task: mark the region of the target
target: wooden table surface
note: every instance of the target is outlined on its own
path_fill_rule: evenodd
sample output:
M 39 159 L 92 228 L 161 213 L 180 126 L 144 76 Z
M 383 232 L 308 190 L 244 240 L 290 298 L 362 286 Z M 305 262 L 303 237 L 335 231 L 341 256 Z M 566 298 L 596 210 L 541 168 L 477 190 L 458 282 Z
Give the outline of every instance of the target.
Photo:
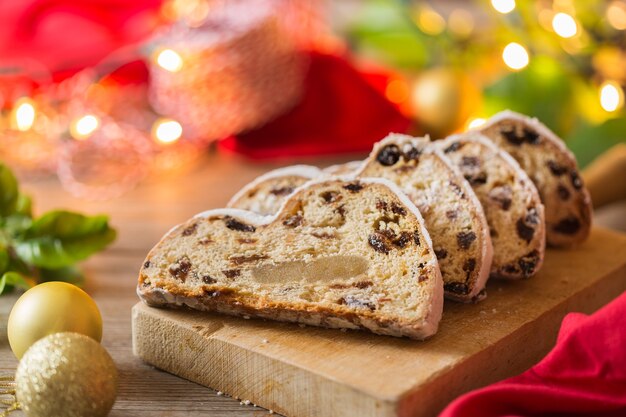
M 91 214 L 104 213 L 110 216 L 111 222 L 118 232 L 118 239 L 107 250 L 94 256 L 82 265 L 87 277 L 84 288 L 94 298 L 102 313 L 104 326 L 102 343 L 112 356 L 120 373 L 119 393 L 111 417 L 247 416 L 268 415 L 268 410 L 245 405 L 224 396 L 217 396 L 216 392 L 153 368 L 133 356 L 131 346 L 131 308 L 138 300 L 135 291 L 138 270 L 149 249 L 173 226 L 204 210 L 223 207 L 232 195 L 247 182 L 266 171 L 286 164 L 299 163 L 319 164 L 323 166 L 351 160 L 346 158 L 287 161 L 270 164 L 248 162 L 234 155 L 213 153 L 205 157 L 198 166 L 185 175 L 147 180 L 137 188 L 117 199 L 106 201 L 90 201 L 73 197 L 63 189 L 55 179 L 22 183 L 22 187 L 34 198 L 36 214 L 55 208 L 65 208 Z M 8 316 L 17 295 L 0 296 L 0 374 L 4 375 L 15 372 L 17 362 L 9 347 L 6 331 Z M 23 417 L 22 411 L 10 416 Z
M 111 416 L 118 417 L 247 416 L 267 415 L 267 410 L 244 405 L 232 399 L 217 395 L 214 391 L 165 373 L 143 363 L 133 356 L 131 348 L 131 308 L 138 300 L 135 291 L 137 272 L 146 253 L 170 227 L 205 209 L 222 207 L 236 190 L 258 175 L 272 168 L 290 163 L 316 163 L 323 166 L 348 160 L 347 158 L 337 159 L 286 161 L 276 164 L 251 163 L 232 155 L 212 154 L 206 156 L 200 165 L 186 175 L 148 180 L 136 189 L 117 199 L 101 202 L 89 201 L 73 197 L 63 190 L 55 179 L 24 183 L 23 187 L 34 197 L 37 213 L 54 208 L 67 208 L 92 214 L 107 213 L 118 232 L 118 239 L 109 249 L 93 257 L 82 265 L 87 277 L 84 288 L 96 301 L 102 312 L 104 323 L 103 344 L 115 361 L 120 374 L 119 394 Z M 17 296 L 9 295 L 0 297 L 0 374 L 14 373 L 17 363 L 8 344 L 6 330 L 8 315 Z M 620 227 L 626 227 L 623 222 L 626 205 L 620 205 L 610 213 L 598 217 L 605 226 L 621 221 Z M 24 416 L 20 411 L 11 416 Z

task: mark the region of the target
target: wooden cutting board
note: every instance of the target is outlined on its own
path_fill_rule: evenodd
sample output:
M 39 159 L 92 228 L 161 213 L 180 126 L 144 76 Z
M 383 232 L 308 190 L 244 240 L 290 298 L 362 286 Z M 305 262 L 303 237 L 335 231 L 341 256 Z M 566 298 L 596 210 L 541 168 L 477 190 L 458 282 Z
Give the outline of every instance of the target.
M 375 335 L 354 331 L 346 332 L 258 320 L 248 320 L 198 312 L 155 309 L 138 302 L 132 312 L 134 353 L 150 364 L 179 376 L 286 415 L 302 417 L 355 416 L 433 416 L 459 394 L 521 372 L 540 359 L 554 344 L 561 319 L 569 311 L 592 312 L 626 290 L 626 235 L 595 228 L 585 245 L 569 250 L 549 250 L 542 271 L 530 280 L 519 282 L 491 281 L 488 286 L 488 298 L 475 306 L 446 302 L 439 332 L 430 340 L 422 342 Z

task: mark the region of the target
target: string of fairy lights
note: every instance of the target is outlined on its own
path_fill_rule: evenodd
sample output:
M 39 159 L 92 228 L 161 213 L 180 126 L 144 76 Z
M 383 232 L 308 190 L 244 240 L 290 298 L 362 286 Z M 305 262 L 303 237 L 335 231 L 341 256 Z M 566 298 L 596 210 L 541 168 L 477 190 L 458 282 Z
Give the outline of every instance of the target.
M 552 31 L 561 38 L 566 40 L 577 39 L 579 43 L 585 36 L 583 26 L 579 23 L 574 14 L 574 6 L 569 0 L 561 1 L 555 0 L 551 9 L 547 7 L 540 11 L 538 18 L 540 24 L 548 31 Z M 598 89 L 598 99 L 602 108 L 607 112 L 611 113 L 621 110 L 624 106 L 624 90 L 617 80 L 604 80 Z M 509 42 L 502 50 L 502 59 L 505 65 L 512 71 L 520 71 L 529 65 L 531 58 L 529 51 L 525 46 L 517 42 Z M 605 16 L 609 24 L 615 29 L 621 31 L 626 30 L 626 2 L 615 0 L 610 3 L 606 9 Z M 516 0 L 491 0 L 491 6 L 498 12 L 505 15 L 513 12 L 516 8 Z M 472 128 L 484 123 L 484 118 L 473 118 L 467 122 Z M 428 10 L 428 15 L 437 14 L 432 10 Z
M 150 95 L 124 87 L 111 88 L 100 84 L 101 75 L 92 68 L 85 71 L 49 93 L 45 91 L 6 99 L 11 105 L 0 113 L 0 130 L 4 131 L 3 140 L 12 146 L 0 146 L 0 157 L 15 164 L 18 172 L 33 174 L 57 172 L 67 188 L 87 197 L 106 198 L 123 192 L 147 175 L 147 171 L 133 168 L 140 163 L 151 164 L 150 170 L 170 173 L 190 164 L 224 130 L 214 131 L 203 140 L 183 116 L 196 110 L 203 101 L 190 103 L 178 113 L 155 110 L 154 102 L 148 99 L 126 104 L 128 97 Z M 484 42 L 491 49 L 481 55 L 493 54 L 498 62 L 488 61 L 490 76 L 498 72 L 520 73 L 539 59 L 547 49 L 527 32 L 546 36 L 559 47 L 559 62 L 585 55 L 599 54 L 596 49 L 590 53 L 586 48 L 595 41 L 584 12 L 575 7 L 575 0 L 540 0 L 524 3 L 513 0 L 484 0 L 489 9 L 473 10 L 452 2 L 452 9 L 444 13 L 425 2 L 402 0 L 401 4 L 409 6 L 406 11 L 412 24 L 435 43 L 451 35 L 461 43 L 471 43 L 478 32 L 488 33 L 488 39 L 478 37 L 476 43 Z M 185 48 L 185 42 L 169 43 L 156 43 L 142 52 L 148 64 L 168 85 L 167 102 L 180 99 L 177 89 L 184 84 L 185 77 L 195 77 L 196 82 L 185 85 L 191 98 L 195 87 L 216 78 L 219 74 L 207 72 L 205 62 Z M 315 47 L 324 50 L 342 50 L 346 47 L 326 30 L 320 1 L 266 0 L 275 2 L 284 12 L 286 4 L 301 7 L 285 24 L 296 28 L 289 35 L 309 41 L 315 37 Z M 389 79 L 385 92 L 387 98 L 413 117 L 428 114 L 425 108 L 440 94 L 435 83 L 427 82 L 414 84 L 410 77 L 399 76 Z M 227 5 L 232 3 L 207 0 L 169 0 L 164 2 L 161 13 L 164 19 L 176 24 L 185 36 L 192 35 L 209 20 L 217 4 Z M 617 115 L 624 107 L 624 78 L 614 71 L 596 71 L 587 83 L 595 88 L 592 99 L 605 115 Z M 109 137 L 117 135 L 127 137 L 110 157 L 122 160 L 132 153 L 136 160 L 126 159 L 126 165 L 113 169 L 125 185 L 109 193 L 103 192 L 102 179 L 88 168 L 94 165 L 81 160 L 102 151 Z M 626 30 L 626 0 L 613 0 L 595 6 L 603 11 L 602 21 L 622 36 Z M 301 79 L 297 63 L 287 62 L 282 67 L 268 66 L 268 75 L 284 79 L 283 74 L 292 74 L 290 83 L 296 85 Z M 489 116 L 477 109 L 463 116 L 457 127 L 477 127 Z M 506 36 L 492 36 L 492 30 L 480 18 L 486 13 L 499 17 L 495 24 L 508 25 Z M 430 44 L 449 60 L 438 65 L 445 66 L 460 58 L 446 51 L 446 43 Z M 237 125 L 244 131 L 262 119 L 248 113 L 251 123 Z M 610 56 L 626 56 L 623 45 L 610 49 Z M 58 160 L 71 166 L 61 170 L 54 162 L 58 148 Z M 90 100 L 93 92 L 101 95 L 97 106 Z M 241 96 L 240 91 L 232 88 L 225 96 Z M 281 42 L 281 38 L 268 31 L 271 42 Z M 460 68 L 471 68 L 474 61 L 464 61 Z M 82 172 L 74 172 L 74 164 L 80 160 Z M 416 104 L 418 115 L 405 109 Z M 620 67 L 614 59 L 604 67 Z M 276 103 L 276 107 L 288 108 L 290 103 Z M 267 79 L 259 79 L 258 86 L 265 86 Z M 130 151 L 126 152 L 120 147 L 123 142 Z M 284 88 L 280 97 L 292 90 Z M 208 93 L 198 91 L 197 95 L 204 97 Z M 230 113 L 237 113 L 238 107 L 232 107 Z M 88 180 L 98 185 L 89 188 Z M 299 93 L 293 90 L 293 101 Z M 216 116 L 211 123 L 220 122 Z M 242 49 L 250 49 L 251 42 Z
M 11 103 L 0 110 L 0 130 L 4 144 L 0 148 L 0 158 L 23 177 L 39 177 L 56 173 L 66 189 L 82 197 L 101 199 L 116 197 L 131 188 L 149 174 L 177 174 L 189 170 L 212 141 L 256 126 L 289 108 L 299 97 L 305 67 L 301 64 L 296 42 L 309 42 L 320 31 L 310 25 L 321 25 L 316 3 L 287 0 L 220 1 L 210 0 L 166 0 L 160 10 L 162 20 L 169 23 L 157 29 L 153 37 L 141 44 L 115 52 L 94 67 L 86 69 L 59 83 L 44 83 L 27 95 L 0 98 L 0 103 Z M 137 58 L 144 58 L 150 73 L 150 83 L 134 87 L 107 80 L 111 70 Z M 240 12 L 248 6 L 252 8 L 245 15 Z M 283 12 L 280 16 L 275 12 L 278 8 Z
M 563 39 L 570 39 L 580 35 L 583 29 L 574 16 L 563 11 L 553 12 L 545 8 L 539 15 L 539 20 L 543 25 Z M 605 80 L 599 88 L 599 100 L 603 109 L 608 112 L 615 112 L 624 107 L 624 93 L 619 83 L 613 80 Z M 530 56 L 528 50 L 522 45 L 512 41 L 503 48 L 502 58 L 507 67 L 516 71 L 523 69 L 530 63 Z M 606 8 L 606 17 L 609 24 L 618 30 L 626 30 L 626 3 L 619 1 L 614 1 Z M 491 4 L 495 10 L 503 14 L 508 14 L 516 9 L 516 0 L 491 0 Z M 570 5 L 566 1 L 565 8 Z M 474 121 L 474 125 L 480 124 Z
M 419 127 L 426 129 L 423 133 L 446 134 L 442 128 L 459 129 L 480 125 L 494 110 L 494 105 L 509 106 L 519 102 L 519 96 L 489 100 L 490 87 L 506 79 L 520 81 L 535 77 L 546 80 L 556 72 L 553 68 L 558 66 L 561 79 L 581 99 L 571 102 L 570 114 L 576 114 L 593 126 L 610 119 L 622 117 L 626 72 L 619 69 L 626 68 L 626 1 L 538 0 L 519 2 L 512 0 L 484 0 L 472 3 L 401 0 L 386 3 L 372 0 L 370 9 L 354 18 L 346 16 L 343 29 L 358 52 L 368 59 L 378 60 L 399 69 L 399 76 L 389 82 L 385 94 L 389 100 L 399 105 L 407 115 L 417 120 Z M 458 117 L 436 117 L 456 106 L 465 108 Z M 470 88 L 466 88 L 467 81 L 459 73 L 469 75 Z M 565 121 L 569 115 L 558 114 Z M 445 70 L 453 75 L 445 78 Z M 434 125 L 437 129 L 428 131 Z

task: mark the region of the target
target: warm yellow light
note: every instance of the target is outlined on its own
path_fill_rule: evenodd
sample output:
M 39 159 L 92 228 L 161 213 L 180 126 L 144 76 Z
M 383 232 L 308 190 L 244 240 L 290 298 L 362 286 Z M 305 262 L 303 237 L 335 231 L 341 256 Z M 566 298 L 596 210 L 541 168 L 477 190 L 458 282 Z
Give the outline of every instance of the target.
M 538 21 L 542 27 L 546 30 L 551 31 L 553 30 L 552 25 L 552 21 L 554 17 L 555 13 L 551 9 L 545 8 L 539 12 L 538 17 Z
M 409 87 L 406 81 L 400 79 L 396 79 L 389 82 L 385 90 L 385 95 L 389 101 L 399 104 L 406 102 L 409 96 Z
M 515 0 L 491 0 L 491 3 L 495 10 L 501 13 L 506 14 L 514 10 L 516 6 Z
M 159 119 L 154 123 L 153 128 L 153 135 L 156 140 L 162 143 L 168 144 L 175 142 L 181 138 L 183 130 L 181 125 L 177 121 L 170 119 Z
M 100 120 L 94 115 L 89 114 L 76 119 L 71 123 L 70 128 L 70 133 L 73 138 L 80 140 L 85 139 L 92 135 L 98 128 L 100 124 Z
M 621 86 L 614 82 L 610 81 L 602 84 L 600 91 L 600 102 L 603 109 L 608 112 L 613 112 L 622 108 L 624 104 L 624 95 Z
M 463 37 L 468 37 L 472 32 L 474 28 L 474 18 L 472 14 L 468 11 L 464 9 L 454 9 L 450 14 L 448 18 L 448 25 L 451 31 L 458 36 Z
M 33 127 L 36 116 L 36 112 L 33 101 L 28 98 L 21 98 L 16 101 L 11 122 L 13 127 L 14 128 L 21 131 L 27 131 Z
M 443 17 L 435 11 L 429 8 L 424 8 L 419 15 L 418 20 L 418 25 L 423 32 L 430 35 L 437 35 L 443 32 L 445 28 L 445 21 Z
M 519 70 L 527 66 L 529 62 L 529 55 L 527 50 L 521 45 L 517 43 L 513 42 L 507 45 L 504 49 L 502 55 L 503 60 L 506 65 L 510 68 L 514 70 Z
M 183 59 L 178 53 L 171 49 L 165 49 L 158 53 L 156 61 L 158 65 L 162 68 L 168 71 L 173 72 L 177 72 L 181 70 L 183 66 Z
M 626 3 L 622 1 L 613 1 L 607 9 L 606 16 L 609 23 L 613 27 L 618 30 L 626 30 Z
M 555 32 L 560 36 L 564 38 L 570 38 L 576 35 L 577 31 L 577 24 L 575 20 L 571 15 L 564 13 L 560 12 L 555 15 L 552 20 L 552 26 Z
M 467 124 L 467 129 L 469 130 L 477 128 L 485 124 L 486 123 L 486 119 L 482 118 L 470 118 Z

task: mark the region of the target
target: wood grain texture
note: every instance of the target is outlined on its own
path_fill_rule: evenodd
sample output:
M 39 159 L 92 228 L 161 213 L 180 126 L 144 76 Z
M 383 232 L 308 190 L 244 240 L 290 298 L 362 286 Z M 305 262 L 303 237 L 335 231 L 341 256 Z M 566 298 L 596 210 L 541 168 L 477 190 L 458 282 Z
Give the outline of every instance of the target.
M 36 213 L 56 208 L 66 208 L 91 214 L 104 213 L 110 216 L 112 225 L 118 230 L 118 239 L 109 249 L 93 257 L 81 266 L 87 277 L 83 288 L 94 298 L 102 313 L 104 325 L 103 344 L 112 356 L 120 373 L 119 394 L 110 417 L 198 417 L 210 415 L 216 417 L 238 417 L 268 415 L 267 410 L 243 405 L 204 387 L 158 370 L 146 364 L 132 354 L 131 343 L 131 308 L 138 300 L 135 290 L 139 268 L 149 249 L 173 226 L 204 210 L 222 207 L 239 188 L 257 176 L 269 170 L 295 163 L 310 163 L 324 166 L 364 157 L 364 155 L 352 155 L 339 158 L 284 160 L 279 163 L 254 163 L 230 154 L 210 154 L 203 157 L 200 164 L 183 176 L 165 176 L 151 179 L 136 189 L 116 199 L 107 201 L 91 201 L 70 196 L 54 178 L 22 183 L 24 190 L 34 198 Z M 17 362 L 8 345 L 6 327 L 9 313 L 18 295 L 0 296 L 0 374 L 14 374 Z M 10 416 L 24 417 L 24 413 L 18 412 Z
M 531 280 L 514 282 L 491 281 L 488 287 L 489 296 L 485 302 L 473 306 L 447 302 L 439 334 L 425 342 L 379 336 L 363 332 L 345 332 L 257 320 L 247 320 L 185 310 L 177 311 L 151 308 L 139 302 L 133 309 L 134 352 L 146 361 L 169 372 L 292 416 L 305 417 L 338 416 L 430 416 L 438 412 L 452 399 L 461 393 L 522 371 L 542 357 L 553 345 L 561 319 L 569 311 L 591 312 L 626 289 L 626 236 L 596 228 L 588 241 L 576 249 L 548 251 L 543 269 Z

